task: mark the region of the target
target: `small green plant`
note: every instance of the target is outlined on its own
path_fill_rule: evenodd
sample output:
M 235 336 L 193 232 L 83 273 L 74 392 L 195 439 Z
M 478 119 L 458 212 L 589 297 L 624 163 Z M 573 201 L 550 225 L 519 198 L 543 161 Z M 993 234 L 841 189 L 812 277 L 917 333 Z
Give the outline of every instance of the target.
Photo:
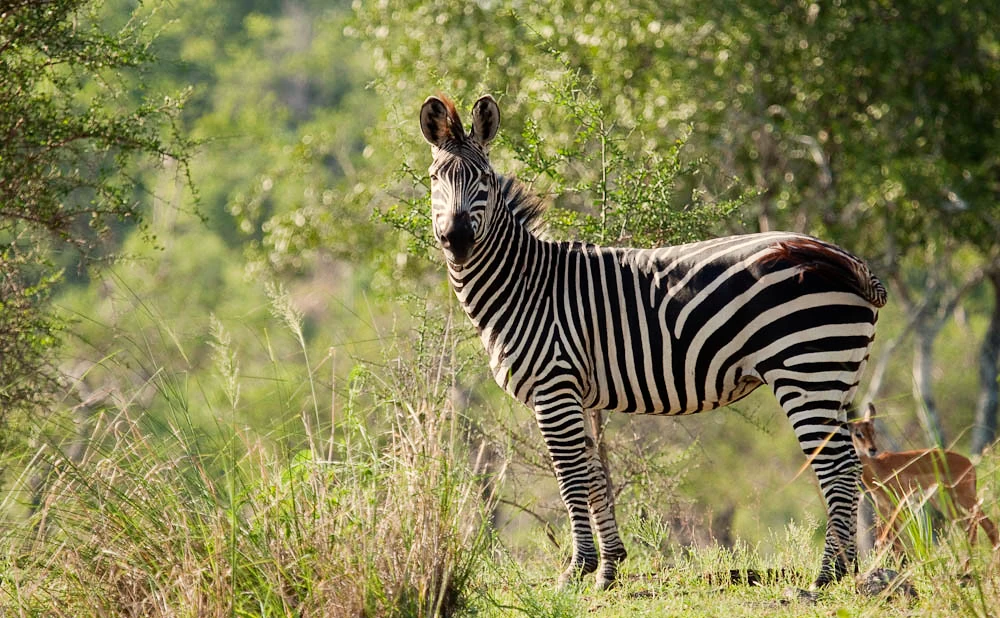
M 525 167 L 523 174 L 530 180 L 545 179 L 559 198 L 548 218 L 559 235 L 604 245 L 626 245 L 640 247 L 655 247 L 706 239 L 725 221 L 731 219 L 748 198 L 739 194 L 739 183 L 732 178 L 725 190 L 734 197 L 712 197 L 699 189 L 699 175 L 705 172 L 705 160 L 689 159 L 685 150 L 689 129 L 669 145 L 642 133 L 642 127 L 624 125 L 615 119 L 611 104 L 603 100 L 598 88 L 557 51 L 549 50 L 550 55 L 562 66 L 559 78 L 552 83 L 550 105 L 570 129 L 568 135 L 551 140 L 545 139 L 537 122 L 528 119 L 520 136 L 506 138 Z

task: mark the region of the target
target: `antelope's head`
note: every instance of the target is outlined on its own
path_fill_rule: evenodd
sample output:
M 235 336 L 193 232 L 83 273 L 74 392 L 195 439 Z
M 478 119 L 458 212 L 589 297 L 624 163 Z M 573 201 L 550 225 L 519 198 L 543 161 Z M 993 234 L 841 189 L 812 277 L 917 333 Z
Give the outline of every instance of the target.
M 874 414 L 875 410 L 873 405 L 869 404 L 864 416 L 862 420 L 853 422 L 851 428 L 852 440 L 855 448 L 859 455 L 863 457 L 875 457 L 878 453 L 878 449 L 876 443 L 876 435 L 874 421 Z
M 489 145 L 497 133 L 500 121 L 499 109 L 495 100 L 488 95 L 477 100 L 473 107 L 471 131 L 466 133 L 453 103 L 446 98 L 430 97 L 423 104 L 420 114 L 421 133 L 432 146 L 433 161 L 429 169 L 431 184 L 431 215 L 434 234 L 443 249 L 450 264 L 460 266 L 469 260 L 484 237 L 499 195 L 498 180 L 488 158 Z

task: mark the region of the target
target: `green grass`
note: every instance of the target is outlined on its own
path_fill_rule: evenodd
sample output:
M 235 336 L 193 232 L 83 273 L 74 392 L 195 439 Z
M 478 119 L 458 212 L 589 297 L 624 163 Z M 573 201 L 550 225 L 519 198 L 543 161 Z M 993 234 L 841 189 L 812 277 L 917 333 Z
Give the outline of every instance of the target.
M 848 578 L 819 592 L 817 599 L 803 598 L 798 591 L 807 587 L 816 570 L 813 562 L 821 548 L 791 544 L 786 555 L 763 557 L 747 546 L 734 550 L 716 547 L 691 550 L 676 548 L 670 556 L 644 555 L 627 561 L 620 586 L 606 592 L 593 591 L 587 581 L 574 590 L 556 591 L 552 584 L 556 568 L 535 563 L 525 568 L 533 575 L 528 576 L 518 567 L 509 567 L 517 574 L 499 577 L 478 608 L 483 616 L 588 616 L 614 618 L 629 616 L 794 616 L 995 616 L 1000 608 L 1000 562 L 983 546 L 968 576 L 963 577 L 960 562 L 947 546 L 940 547 L 930 559 L 904 568 L 901 577 L 915 588 L 918 596 L 914 599 L 898 592 L 869 597 L 857 591 L 854 578 Z M 757 585 L 729 579 L 733 571 L 743 574 L 748 566 L 762 574 L 768 568 L 775 578 Z M 802 539 L 800 529 L 789 529 L 788 540 Z M 870 559 L 861 566 L 864 573 L 878 565 Z
M 653 534 L 650 530 L 628 531 L 633 554 L 623 567 L 621 586 L 608 592 L 592 591 L 590 578 L 566 591 L 553 586 L 560 565 L 542 552 L 516 562 L 502 540 L 482 526 L 479 486 L 463 455 L 449 447 L 447 424 L 429 425 L 426 410 L 402 406 L 395 430 L 399 440 L 365 443 L 343 460 L 328 463 L 306 449 L 286 459 L 277 449 L 256 439 L 234 436 L 230 444 L 196 446 L 180 425 L 166 438 L 156 438 L 122 414 L 109 414 L 98 423 L 96 436 L 107 445 L 75 465 L 52 458 L 53 473 L 42 508 L 35 516 L 7 529 L 1 538 L 9 567 L 0 583 L 2 615 L 89 616 L 550 616 L 903 616 L 920 615 L 989 616 L 1000 610 L 999 560 L 982 547 L 973 552 L 971 576 L 962 581 L 960 563 L 971 552 L 954 533 L 903 572 L 919 593 L 917 601 L 862 597 L 847 580 L 823 591 L 816 602 L 796 598 L 794 590 L 807 587 L 815 573 L 821 548 L 813 539 L 813 523 L 791 524 L 767 545 L 784 548 L 776 555 L 763 556 L 755 547 L 685 549 L 668 543 L 644 546 L 635 539 Z M 731 571 L 782 571 L 780 576 L 759 586 L 730 582 Z
M 187 438 L 156 440 L 117 414 L 99 423 L 101 432 L 126 424 L 126 436 L 77 464 L 55 461 L 42 506 L 34 516 L 6 530 L 1 538 L 9 567 L 0 585 L 0 614 L 87 616 L 92 615 L 155 616 L 360 615 L 429 616 L 464 603 L 465 590 L 486 546 L 473 477 L 453 473 L 448 458 L 427 451 L 415 453 L 398 444 L 349 462 L 323 463 L 305 451 L 286 461 L 261 443 L 239 443 L 235 468 L 192 447 Z

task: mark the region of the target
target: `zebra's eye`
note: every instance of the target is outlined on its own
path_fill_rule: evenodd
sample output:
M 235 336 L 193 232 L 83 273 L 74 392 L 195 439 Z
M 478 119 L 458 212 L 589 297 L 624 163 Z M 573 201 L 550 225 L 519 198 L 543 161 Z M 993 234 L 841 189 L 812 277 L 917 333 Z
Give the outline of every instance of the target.
M 437 175 L 432 173 L 430 176 L 430 180 L 433 182 L 435 182 L 438 180 L 438 176 Z

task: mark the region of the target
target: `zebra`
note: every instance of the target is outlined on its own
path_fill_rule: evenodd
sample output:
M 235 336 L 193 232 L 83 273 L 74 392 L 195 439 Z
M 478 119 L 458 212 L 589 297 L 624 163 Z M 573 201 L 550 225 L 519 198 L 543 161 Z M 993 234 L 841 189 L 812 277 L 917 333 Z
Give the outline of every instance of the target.
M 444 97 L 428 97 L 420 109 L 420 127 L 434 158 L 429 168 L 432 230 L 444 253 L 450 285 L 481 337 L 495 382 L 511 396 L 532 409 L 552 463 L 571 526 L 573 559 L 559 580 L 562 585 L 596 571 L 596 588 L 611 587 L 626 553 L 607 492 L 607 478 L 583 412 L 592 410 L 665 415 L 686 415 L 725 406 L 767 383 L 785 412 L 817 478 L 827 510 L 825 546 L 815 587 L 825 586 L 857 568 L 855 534 L 861 469 L 847 424 L 847 409 L 858 387 L 874 340 L 878 309 L 886 303 L 886 290 L 863 261 L 833 245 L 802 234 L 777 232 L 740 235 L 657 249 L 616 248 L 545 240 L 539 228 L 545 202 L 514 177 L 497 174 L 489 160 L 489 146 L 500 128 L 498 103 L 488 94 L 474 102 L 470 132 L 466 133 L 454 103 Z

